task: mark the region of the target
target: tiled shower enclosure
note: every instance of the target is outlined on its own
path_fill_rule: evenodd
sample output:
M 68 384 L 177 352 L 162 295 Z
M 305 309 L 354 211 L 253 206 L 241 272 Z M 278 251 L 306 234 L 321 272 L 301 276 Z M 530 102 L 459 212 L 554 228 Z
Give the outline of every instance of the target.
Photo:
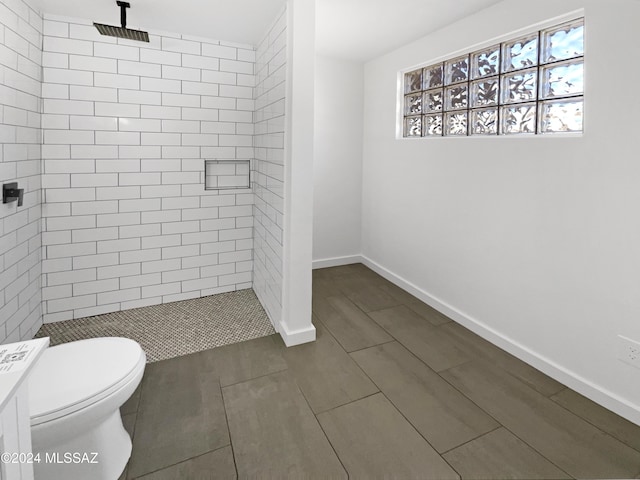
M 39 14 L 21 0 L 0 3 L 4 43 L 0 51 L 3 77 L 2 118 L 3 156 L 0 171 L 1 181 L 18 181 L 25 192 L 25 206 L 2 208 L 0 239 L 3 269 L 0 276 L 2 328 L 0 341 L 30 338 L 41 323 L 72 319 L 253 287 L 275 324 L 281 315 L 286 43 L 286 12 L 265 26 L 264 39 L 255 46 L 150 30 L 150 44 L 101 36 L 89 20 Z M 251 171 L 251 188 L 205 189 L 205 160 L 248 161 Z

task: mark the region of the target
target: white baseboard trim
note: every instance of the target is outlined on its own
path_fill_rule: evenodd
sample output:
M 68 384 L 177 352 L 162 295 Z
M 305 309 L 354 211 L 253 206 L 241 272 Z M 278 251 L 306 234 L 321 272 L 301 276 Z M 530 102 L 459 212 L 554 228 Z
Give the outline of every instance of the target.
M 423 290 L 374 261 L 366 256 L 361 256 L 361 262 L 371 269 L 399 287 L 407 291 L 429 305 L 472 331 L 487 340 L 503 349 L 532 366 L 597 403 L 640 426 L 640 406 L 629 401 L 539 354 L 479 321 Z
M 284 323 L 280 322 L 279 326 L 278 331 L 287 347 L 289 347 L 306 343 L 315 341 L 316 337 L 316 331 L 315 326 L 311 325 L 306 328 L 293 331 L 288 330 Z
M 287 347 L 293 346 L 314 341 L 316 338 L 316 330 L 312 323 L 306 328 L 293 331 L 289 330 L 281 318 L 274 318 L 269 310 L 265 307 L 266 303 L 262 297 L 262 293 L 254 289 L 253 289 L 260 302 L 263 306 L 268 317 L 276 332 L 280 335 Z
M 315 260 L 313 261 L 312 268 L 315 269 L 331 267 L 346 265 L 357 263 L 361 263 L 363 261 L 363 257 L 360 255 L 352 255 L 350 256 L 346 256 Z

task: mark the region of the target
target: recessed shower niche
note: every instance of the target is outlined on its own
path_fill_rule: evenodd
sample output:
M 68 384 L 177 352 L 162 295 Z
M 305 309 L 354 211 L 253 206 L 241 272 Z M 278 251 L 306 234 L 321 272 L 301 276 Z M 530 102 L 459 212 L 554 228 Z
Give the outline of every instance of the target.
M 250 172 L 250 160 L 205 160 L 205 190 L 247 189 L 251 189 Z

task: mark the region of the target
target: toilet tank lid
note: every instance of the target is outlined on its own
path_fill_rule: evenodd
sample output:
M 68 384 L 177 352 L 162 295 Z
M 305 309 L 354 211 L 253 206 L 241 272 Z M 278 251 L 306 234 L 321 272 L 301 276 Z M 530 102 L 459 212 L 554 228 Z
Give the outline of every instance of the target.
M 49 348 L 43 352 L 40 360 L 35 366 L 29 378 L 29 405 L 31 418 L 49 414 L 96 397 L 120 383 L 134 370 L 144 356 L 144 352 L 138 343 L 130 339 L 115 337 L 104 337 L 71 342 Z

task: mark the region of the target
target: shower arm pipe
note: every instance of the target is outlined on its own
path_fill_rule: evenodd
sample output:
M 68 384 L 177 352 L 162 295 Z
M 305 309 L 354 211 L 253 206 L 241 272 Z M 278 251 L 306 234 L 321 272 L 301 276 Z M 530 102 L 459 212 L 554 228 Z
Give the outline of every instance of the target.
M 120 7 L 120 11 L 121 23 L 122 28 L 126 28 L 126 9 L 130 7 L 130 3 L 122 1 L 116 1 L 117 5 Z

